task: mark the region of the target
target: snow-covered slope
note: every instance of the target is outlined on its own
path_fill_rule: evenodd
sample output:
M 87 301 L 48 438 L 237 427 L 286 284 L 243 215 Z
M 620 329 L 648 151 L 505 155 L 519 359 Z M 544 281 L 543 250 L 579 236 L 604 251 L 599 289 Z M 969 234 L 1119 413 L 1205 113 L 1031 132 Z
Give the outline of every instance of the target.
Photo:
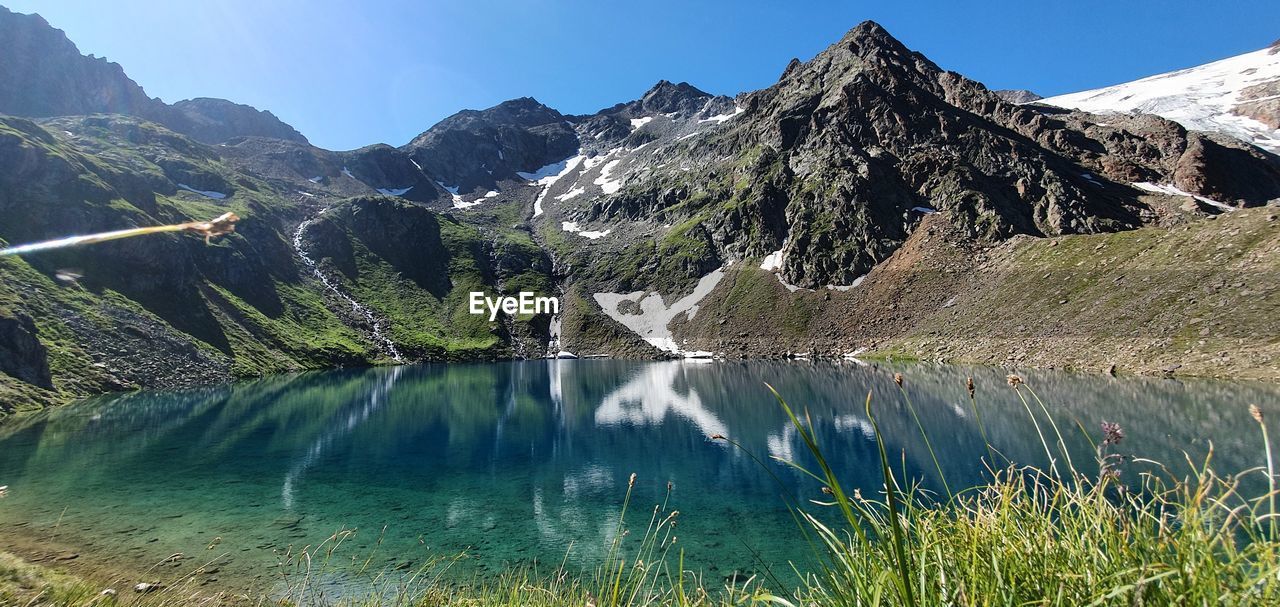
M 1155 114 L 1180 123 L 1189 129 L 1220 132 L 1234 136 L 1276 153 L 1280 153 L 1280 73 L 1280 45 L 1190 68 L 1149 77 L 1123 84 L 1043 99 L 1040 103 L 1097 113 L 1132 112 Z

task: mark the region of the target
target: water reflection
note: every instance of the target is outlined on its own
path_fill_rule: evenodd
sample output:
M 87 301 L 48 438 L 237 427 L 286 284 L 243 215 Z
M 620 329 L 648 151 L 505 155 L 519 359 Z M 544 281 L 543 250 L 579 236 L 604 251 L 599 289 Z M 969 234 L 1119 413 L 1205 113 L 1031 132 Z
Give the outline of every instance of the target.
M 701 430 L 702 434 L 708 436 L 720 435 L 729 436 L 728 428 L 716 415 L 705 408 L 695 389 L 684 381 L 685 370 L 697 367 L 684 364 L 680 361 L 668 361 L 653 365 L 607 395 L 595 411 L 595 423 L 600 426 L 625 425 L 661 425 L 670 414 L 682 418 Z M 677 387 L 684 387 L 683 394 Z
M 384 405 L 393 386 L 404 371 L 404 367 L 397 367 L 392 369 L 382 382 L 374 387 L 366 400 L 354 402 L 348 411 L 339 411 L 334 416 L 335 424 L 313 440 L 304 454 L 296 459 L 295 463 L 285 476 L 281 491 L 283 505 L 286 510 L 292 510 L 294 502 L 294 485 L 315 461 L 333 442 L 350 433 Z
M 634 504 L 655 504 L 674 483 L 673 506 L 683 511 L 680 536 L 688 565 L 716 575 L 808 560 L 782 496 L 801 503 L 820 496 L 819 487 L 784 465 L 771 463 L 782 487 L 748 455 L 812 462 L 763 382 L 771 383 L 795 408 L 808 412 L 831 463 L 849 485 L 873 492 L 880 482 L 874 435 L 863 407 L 867 392 L 893 458 L 928 487 L 940 487 L 929 452 L 891 376 L 903 371 L 917 412 L 953 488 L 981 481 L 987 452 L 965 389 L 965 377 L 974 376 L 987 434 L 1000 452 L 1021 463 L 1044 465 L 1045 454 L 1021 402 L 1005 383 L 1005 370 L 822 363 L 719 362 L 708 364 L 579 360 L 499 364 L 435 365 L 312 373 L 175 393 L 140 393 L 95 399 L 0 426 L 0 485 L 11 486 L 0 514 L 0 535 L 57 533 L 84 550 L 148 564 L 175 552 L 200 553 L 215 536 L 235 559 L 223 566 L 224 578 L 251 576 L 273 562 L 270 549 L 318 541 L 342 526 L 361 530 L 344 549 L 388 566 L 466 549 L 476 556 L 467 565 L 481 570 L 535 560 L 591 566 L 610 542 L 628 475 L 638 473 Z M 1217 468 L 1229 472 L 1264 463 L 1260 440 L 1245 407 L 1256 402 L 1275 420 L 1277 386 L 1083 377 L 1049 371 L 1023 374 L 1050 407 L 1079 466 L 1093 466 L 1093 453 L 1078 428 L 1095 433 L 1101 420 L 1120 422 L 1128 435 L 1122 450 L 1171 463 L 1184 462 L 1182 451 L 1201 458 L 1213 441 Z M 732 437 L 742 450 L 707 438 L 715 433 Z

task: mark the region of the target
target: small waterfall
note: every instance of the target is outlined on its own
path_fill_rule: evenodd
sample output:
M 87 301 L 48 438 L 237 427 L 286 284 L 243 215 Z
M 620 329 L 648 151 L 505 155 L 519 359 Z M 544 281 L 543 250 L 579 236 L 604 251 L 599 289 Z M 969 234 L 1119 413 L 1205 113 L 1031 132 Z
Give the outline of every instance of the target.
M 393 342 L 386 334 L 383 327 L 383 322 L 371 310 L 343 291 L 336 282 L 329 279 L 320 269 L 315 261 L 308 255 L 303 246 L 302 240 L 304 232 L 315 220 L 318 215 L 302 222 L 295 232 L 293 239 L 293 246 L 297 254 L 310 269 L 315 277 L 328 289 L 350 305 L 354 312 L 366 319 L 371 327 L 372 337 L 391 357 L 395 362 L 403 362 L 403 358 Z

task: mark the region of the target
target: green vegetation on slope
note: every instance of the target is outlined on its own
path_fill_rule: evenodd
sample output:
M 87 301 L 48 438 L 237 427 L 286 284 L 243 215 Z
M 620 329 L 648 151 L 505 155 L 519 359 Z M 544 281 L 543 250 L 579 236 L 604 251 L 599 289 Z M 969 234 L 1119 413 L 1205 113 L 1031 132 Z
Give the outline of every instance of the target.
M 1175 367 L 1178 374 L 1276 379 L 1280 348 L 1280 221 L 1275 208 L 1242 209 L 1210 219 L 1193 220 L 1169 228 L 1152 227 L 1119 233 L 1016 240 L 992 251 L 992 260 L 975 272 L 971 290 L 957 294 L 953 305 L 924 317 L 907 333 L 885 345 L 883 353 L 906 357 L 994 363 L 1008 359 L 1034 366 L 1064 366 L 1101 371 L 1114 364 L 1122 371 L 1150 372 Z
M 416 359 L 461 360 L 509 356 L 511 351 L 501 319 L 490 323 L 487 313 L 475 316 L 469 312 L 469 293 L 479 290 L 488 296 L 515 295 L 523 289 L 541 295 L 553 295 L 549 261 L 527 233 L 513 229 L 488 232 L 413 204 L 388 197 L 350 200 L 324 213 L 306 234 L 309 249 L 326 275 L 337 277 L 344 290 L 388 321 L 389 335 L 406 355 Z M 520 323 L 536 323 L 536 318 L 519 318 Z
M 121 117 L 90 117 L 59 122 L 69 132 L 64 138 L 22 119 L 0 119 L 0 160 L 19 169 L 0 177 L 0 235 L 6 242 L 23 242 L 130 227 L 205 220 L 229 211 L 241 216 L 237 232 L 208 245 L 192 235 L 156 235 L 0 260 L 0 318 L 30 318 L 38 345 L 8 354 L 13 367 L 48 368 L 46 381 L 18 377 L 14 368 L 0 368 L 0 413 L 42 406 L 100 392 L 123 388 L 180 386 L 284 371 L 368 362 L 365 341 L 331 312 L 313 280 L 293 256 L 286 229 L 296 205 L 293 201 L 254 176 L 236 172 L 218 160 L 214 151 L 151 124 Z M 228 195 L 222 199 L 208 198 L 176 187 L 176 182 Z

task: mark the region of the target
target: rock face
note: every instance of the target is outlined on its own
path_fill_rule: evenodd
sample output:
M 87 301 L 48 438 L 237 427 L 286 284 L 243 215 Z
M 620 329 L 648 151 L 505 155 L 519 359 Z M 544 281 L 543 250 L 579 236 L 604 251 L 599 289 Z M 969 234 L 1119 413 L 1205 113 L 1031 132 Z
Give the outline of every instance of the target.
M 75 116 L 101 113 L 130 115 L 153 121 L 205 143 L 221 143 L 235 137 L 256 136 L 307 142 L 303 136 L 270 113 L 224 100 L 203 98 L 183 101 L 171 106 L 156 98 L 152 98 L 115 63 L 82 54 L 61 30 L 53 28 L 39 15 L 25 15 L 0 7 L 0 72 L 0 114 L 29 117 Z
M 166 114 L 163 103 L 146 95 L 142 88 L 129 78 L 119 65 L 100 58 L 83 56 L 61 30 L 53 29 L 41 16 L 18 14 L 0 6 L 0 96 L 0 112 L 20 116 L 83 115 L 97 113 L 117 113 L 157 119 Z
M 45 346 L 38 340 L 38 331 L 33 320 L 25 314 L 7 315 L 0 309 L 0 373 L 5 373 L 17 379 L 42 388 L 53 388 L 52 384 Z
M 531 98 L 526 97 L 505 102 L 485 110 L 465 110 L 447 118 L 413 139 L 404 149 L 425 172 L 461 193 L 473 192 L 478 188 L 491 189 L 499 180 L 516 178 L 519 172 L 532 173 L 543 167 L 574 155 L 579 148 L 577 135 L 565 116 Z
M 221 143 L 237 137 L 255 136 L 307 143 L 307 139 L 292 127 L 281 121 L 271 112 L 216 98 L 198 98 L 176 102 L 172 108 L 180 120 L 175 118 L 171 122 L 186 122 L 175 129 L 199 141 L 210 143 Z
M 996 95 L 1006 102 L 1017 104 L 1029 103 L 1043 99 L 1043 97 L 1031 91 L 1023 89 L 1003 89 L 991 91 Z

